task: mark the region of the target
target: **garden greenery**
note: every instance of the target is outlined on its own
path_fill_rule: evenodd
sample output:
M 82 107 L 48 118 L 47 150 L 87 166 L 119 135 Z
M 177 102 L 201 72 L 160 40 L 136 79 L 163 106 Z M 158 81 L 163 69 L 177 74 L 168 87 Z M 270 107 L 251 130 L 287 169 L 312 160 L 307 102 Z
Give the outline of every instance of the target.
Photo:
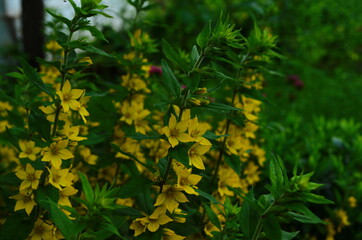
M 46 11 L 54 18 L 52 33 L 53 39 L 46 45 L 50 59 L 39 59 L 42 68 L 38 71 L 21 58 L 19 71 L 7 74 L 18 82 L 13 95 L 2 92 L 0 131 L 5 134 L 1 137 L 1 201 L 2 205 L 0 239 L 7 239 L 252 239 L 291 239 L 299 233 L 282 231 L 281 225 L 295 220 L 304 223 L 325 223 L 307 208 L 307 203 L 330 204 L 329 200 L 311 192 L 322 185 L 309 181 L 313 173 L 287 172 L 280 157 L 274 157 L 268 164 L 270 183 L 265 186 L 266 194 L 255 197 L 253 185 L 261 184 L 260 172 L 265 170 L 265 153 L 261 146 L 262 140 L 259 136 L 259 114 L 264 97 L 260 93 L 268 64 L 280 56 L 275 52 L 276 38 L 266 29 L 261 31 L 256 24 L 253 31 L 247 38 L 223 14 L 216 23 L 209 21 L 195 38 L 195 44 L 189 53 L 177 51 L 175 46 L 165 40 L 158 44 L 145 32 L 138 28 L 131 28 L 129 36 L 129 47 L 126 52 L 109 53 L 94 46 L 92 42 L 77 33 L 87 31 L 101 41 L 108 42 L 101 31 L 91 24 L 89 18 L 101 14 L 108 17 L 100 0 L 81 0 L 81 7 L 69 0 L 74 10 L 74 18 L 68 19 L 50 10 Z M 122 70 L 122 74 L 107 82 L 92 66 L 99 55 Z M 161 44 L 164 59 L 152 61 L 160 63 L 161 67 L 154 66 L 147 56 L 158 51 Z M 144 0 L 128 1 L 138 12 L 148 10 Z

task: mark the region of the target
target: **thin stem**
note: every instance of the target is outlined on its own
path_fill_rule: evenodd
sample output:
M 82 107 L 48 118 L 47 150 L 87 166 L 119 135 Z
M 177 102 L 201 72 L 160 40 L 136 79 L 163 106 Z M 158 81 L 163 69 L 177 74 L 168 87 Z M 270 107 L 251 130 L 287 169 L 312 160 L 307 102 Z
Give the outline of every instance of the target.
M 164 186 L 166 182 L 171 169 L 172 163 L 172 157 L 171 159 L 170 155 L 168 155 L 168 161 L 165 174 L 164 176 L 161 184 L 159 193 L 162 193 L 163 187 Z
M 223 155 L 225 151 L 225 147 L 227 139 L 227 137 L 225 136 L 223 140 L 221 148 L 219 154 L 216 167 L 215 168 L 212 179 L 212 184 L 216 179 L 217 173 L 220 166 Z M 230 118 L 227 119 L 226 128 L 225 134 L 226 136 L 228 134 L 231 122 Z M 237 89 L 234 89 L 233 94 L 232 101 L 231 105 L 234 105 L 235 97 L 236 97 Z

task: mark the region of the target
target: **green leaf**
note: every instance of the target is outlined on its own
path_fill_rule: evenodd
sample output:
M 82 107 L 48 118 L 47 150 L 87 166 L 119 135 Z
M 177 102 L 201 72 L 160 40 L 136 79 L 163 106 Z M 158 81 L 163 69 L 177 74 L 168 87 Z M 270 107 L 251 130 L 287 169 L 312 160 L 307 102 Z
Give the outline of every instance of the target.
M 211 110 L 218 112 L 227 112 L 231 110 L 238 111 L 243 111 L 242 109 L 238 108 L 232 106 L 219 103 L 211 103 L 207 105 L 202 107 L 203 108 Z
M 103 56 L 107 57 L 114 58 L 114 56 L 105 52 L 104 51 L 93 46 L 91 45 L 87 45 L 89 46 L 79 46 L 80 49 L 87 51 L 91 53 L 97 54 Z
M 207 204 L 203 203 L 203 206 L 206 212 L 209 217 L 210 221 L 220 230 L 221 230 L 221 225 L 219 220 L 217 216 L 214 212 Z
M 57 14 L 51 10 L 50 9 L 46 9 L 44 10 L 48 13 L 54 18 L 63 23 L 67 25 L 68 28 L 72 27 L 71 26 L 71 21 L 68 19 L 62 16 Z
M 281 240 L 282 238 L 282 233 L 280 225 L 278 219 L 275 215 L 271 214 L 264 219 L 263 220 L 263 228 L 267 238 L 268 238 L 271 240 Z
M 161 177 L 165 177 L 164 176 L 166 170 L 168 159 L 169 158 L 164 157 L 162 158 L 158 161 L 158 164 L 159 170 Z
M 169 151 L 170 157 L 175 159 L 181 163 L 185 166 L 188 167 L 190 166 L 189 163 L 188 149 L 189 149 L 187 145 L 181 145 L 181 144 L 173 148 L 169 149 Z
M 35 86 L 46 93 L 53 99 L 54 99 L 54 95 L 51 89 L 47 87 L 41 79 L 39 75 L 35 69 L 25 60 L 21 58 L 19 58 L 19 61 L 22 66 L 22 68 L 27 79 L 32 82 Z
M 79 232 L 83 230 L 85 226 L 78 226 L 68 218 L 62 210 L 58 207 L 57 203 L 53 202 L 49 198 L 47 202 L 50 204 L 50 211 L 49 213 L 52 220 L 59 229 L 64 237 L 67 239 L 71 239 L 69 240 L 75 239 Z
M 225 162 L 226 160 L 227 165 L 233 169 L 238 175 L 240 175 L 241 169 L 241 164 L 240 157 L 236 155 L 232 154 L 231 156 L 224 154 Z
M 108 43 L 110 42 L 104 37 L 104 36 L 102 32 L 95 27 L 93 26 L 86 26 L 81 29 L 87 30 L 96 38 L 104 41 Z
M 191 60 L 193 65 L 194 65 L 200 56 L 200 55 L 196 46 L 194 45 L 191 52 Z
M 216 198 L 209 194 L 205 192 L 200 189 L 195 189 L 196 192 L 201 196 L 207 199 L 214 204 L 218 204 L 222 205 Z
M 292 218 L 300 222 L 305 223 L 325 223 L 307 208 L 304 204 L 300 203 L 289 203 L 291 204 L 286 204 L 285 207 L 296 212 L 290 212 L 292 211 L 287 212 L 287 215 Z
M 121 149 L 120 148 L 120 147 L 115 144 L 111 143 L 111 147 L 116 151 L 121 153 L 130 158 L 134 160 L 140 164 L 153 173 L 156 171 L 156 170 L 142 162 L 137 158 L 131 154 L 126 152 Z
M 22 80 L 23 78 L 24 80 L 24 75 L 18 72 L 9 72 L 11 73 L 7 73 L 6 76 Z M 3 92 L 2 90 L 1 92 Z
M 246 238 L 247 239 L 251 239 L 251 238 L 256 230 L 257 224 L 260 219 L 260 216 L 257 209 L 254 208 L 254 205 L 257 204 L 254 196 L 253 190 L 252 190 L 247 194 L 245 199 L 249 199 L 248 200 L 243 202 L 241 210 L 239 214 L 239 220 L 241 231 L 245 234 Z
M 290 232 L 282 231 L 282 240 L 291 240 L 298 235 L 299 231 L 294 232 Z
M 229 136 L 228 134 L 224 135 L 217 135 L 210 131 L 208 131 L 202 136 L 208 139 L 214 140 L 219 138 Z
M 123 216 L 131 216 L 140 217 L 144 216 L 140 211 L 134 208 L 129 207 L 125 206 L 120 206 L 117 208 L 112 210 L 112 213 L 116 215 Z
M 182 69 L 185 74 L 187 71 L 187 66 L 183 59 L 179 56 L 169 44 L 166 40 L 163 39 L 162 42 L 162 49 L 166 57 L 171 61 Z
M 200 75 L 198 74 L 192 74 L 189 76 L 185 76 L 182 80 L 187 87 L 192 91 L 196 90 L 196 89 L 198 86 L 200 82 Z
M 16 211 L 18 212 L 13 212 L 10 216 L 6 217 L 5 221 L 2 225 L 0 229 L 0 239 L 5 240 L 26 239 L 29 235 L 33 229 L 34 221 L 25 214 L 25 212 L 21 211 Z
M 161 62 L 162 69 L 163 75 L 163 79 L 166 85 L 174 96 L 177 97 L 179 97 L 181 92 L 181 90 L 179 82 L 176 78 L 166 61 L 162 59 Z
M 273 196 L 277 199 L 280 195 L 285 189 L 286 185 L 286 181 L 288 180 L 286 176 L 286 171 L 283 163 L 279 156 L 274 157 L 270 159 L 269 171 L 269 175 L 271 182 L 271 189 Z
M 153 182 L 148 179 L 141 176 L 137 177 L 139 178 L 133 178 L 127 182 L 122 186 L 119 188 L 119 192 L 118 197 L 121 198 L 127 198 L 134 197 L 139 194 L 143 192 L 152 185 L 153 185 Z
M 19 186 L 21 182 L 21 180 L 16 176 L 14 172 L 10 172 L 10 173 L 0 175 L 0 183 L 2 186 L 6 185 Z
M 90 184 L 87 178 L 84 173 L 78 171 L 78 173 L 80 177 L 82 184 L 82 188 L 84 192 L 86 199 L 90 204 L 91 205 L 93 205 L 94 201 L 94 193 Z
M 42 112 L 36 108 L 32 108 L 29 115 L 29 129 L 34 133 L 36 132 L 40 134 L 40 136 L 44 138 L 46 140 L 50 140 L 51 135 L 50 134 L 51 130 L 51 126 L 49 122 L 46 118 L 46 115 Z
M 301 192 L 303 193 L 300 193 L 300 199 L 301 201 L 305 201 L 318 204 L 334 204 L 334 202 L 328 199 L 327 199 L 323 196 L 312 193 L 305 192 Z
M 201 49 L 205 48 L 211 33 L 211 21 L 209 21 L 204 27 L 200 33 L 198 35 L 196 41 L 198 45 L 199 45 Z

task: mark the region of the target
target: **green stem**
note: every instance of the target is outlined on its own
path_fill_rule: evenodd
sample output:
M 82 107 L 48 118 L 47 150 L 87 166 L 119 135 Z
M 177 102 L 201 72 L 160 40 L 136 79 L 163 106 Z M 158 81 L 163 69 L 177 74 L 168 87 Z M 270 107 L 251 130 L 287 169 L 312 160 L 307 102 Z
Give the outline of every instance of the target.
M 227 137 L 225 136 L 223 140 L 221 148 L 219 154 L 216 167 L 215 168 L 212 179 L 211 183 L 212 182 L 213 184 L 216 179 L 217 173 L 221 163 L 223 155 L 225 151 L 225 147 L 227 139 Z M 226 136 L 228 134 L 231 122 L 230 118 L 227 119 L 226 128 L 225 134 Z M 237 91 L 236 87 L 233 92 L 232 101 L 231 105 L 233 106 L 234 104 Z
M 73 29 L 76 21 L 77 21 L 77 18 L 74 18 L 73 21 L 74 22 L 70 29 L 70 33 L 67 39 L 67 43 L 65 48 L 64 51 L 64 61 L 61 67 L 61 69 L 60 71 L 62 75 L 60 89 L 61 92 L 62 90 L 66 79 L 67 73 L 67 66 L 69 51 L 68 45 L 72 38 L 74 31 Z M 58 102 L 56 104 L 56 111 L 53 128 L 52 132 L 52 136 L 53 138 L 56 134 L 58 124 L 59 116 L 61 109 L 61 104 L 62 103 Z
M 164 186 L 166 182 L 171 169 L 172 163 L 172 157 L 171 159 L 170 155 L 168 155 L 168 161 L 165 174 L 161 183 L 160 189 L 159 193 L 162 193 L 163 187 Z

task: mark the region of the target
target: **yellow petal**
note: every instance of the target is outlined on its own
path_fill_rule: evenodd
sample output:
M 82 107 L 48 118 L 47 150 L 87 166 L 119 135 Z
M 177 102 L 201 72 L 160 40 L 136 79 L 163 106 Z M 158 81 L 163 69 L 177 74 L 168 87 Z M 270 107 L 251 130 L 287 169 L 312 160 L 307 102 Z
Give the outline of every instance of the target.
M 67 80 L 63 86 L 62 92 L 65 93 L 69 93 L 71 89 L 71 86 L 69 80 Z
M 173 195 L 176 201 L 178 202 L 185 203 L 183 202 L 188 202 L 188 200 L 184 194 L 180 192 L 174 192 Z
M 24 152 L 25 152 L 27 147 L 26 146 L 25 141 L 21 140 L 19 140 L 19 143 L 18 141 L 20 149 Z
M 180 130 L 178 131 L 181 132 L 185 132 L 187 130 L 189 123 L 188 125 L 188 121 L 181 121 L 177 123 L 176 129 Z
M 163 133 L 168 137 L 170 137 L 170 128 L 167 126 L 166 126 L 162 128 Z
M 160 225 L 160 224 L 156 222 L 152 222 L 150 223 L 149 223 L 147 227 L 149 230 L 149 231 L 154 232 L 156 232 L 158 229 Z
M 177 122 L 176 118 L 172 113 L 171 116 L 169 120 L 169 124 L 168 125 L 170 129 L 175 129 L 177 124 Z
M 84 90 L 80 89 L 73 89 L 70 91 L 70 95 L 71 94 L 73 99 L 77 99 L 81 97 L 81 96 L 84 92 Z
M 164 193 L 162 193 L 158 195 L 156 202 L 154 205 L 154 206 L 158 206 L 164 203 L 164 202 L 166 198 L 166 194 Z
M 194 155 L 190 157 L 191 162 L 193 166 L 199 169 L 204 170 L 205 170 L 205 169 L 202 159 L 199 155 Z
M 176 136 L 177 138 L 180 142 L 191 142 L 195 140 L 191 137 L 191 136 L 186 133 L 180 133 Z
M 24 171 L 22 170 L 20 170 L 15 173 L 15 174 L 18 178 L 22 180 L 27 179 L 28 174 Z
M 61 159 L 65 159 L 65 160 L 67 159 L 74 158 L 74 155 L 67 149 L 61 149 L 60 151 L 59 149 L 58 155 L 59 155 Z
M 168 139 L 173 149 L 177 144 L 178 146 L 179 140 L 178 142 L 177 138 L 173 137 L 169 137 Z

